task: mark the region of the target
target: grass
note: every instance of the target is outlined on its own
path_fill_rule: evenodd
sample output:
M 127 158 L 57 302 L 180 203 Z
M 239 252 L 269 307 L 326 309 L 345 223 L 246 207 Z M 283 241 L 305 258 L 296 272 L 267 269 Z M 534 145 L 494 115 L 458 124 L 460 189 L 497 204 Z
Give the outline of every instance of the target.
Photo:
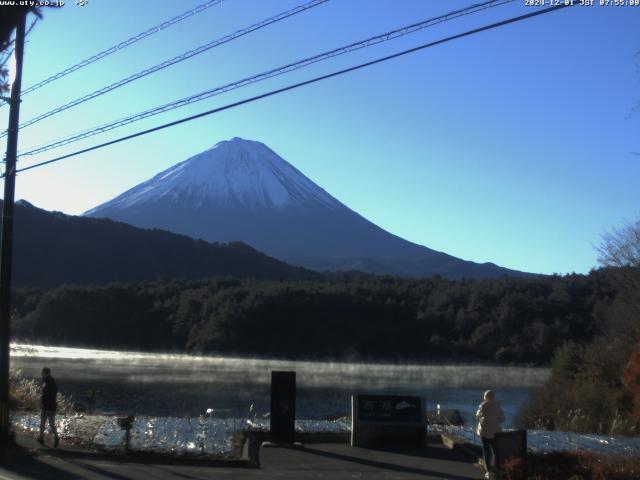
M 41 407 L 41 382 L 30 378 L 24 377 L 19 370 L 10 370 L 9 383 L 10 396 L 13 410 L 30 411 L 40 411 Z M 72 413 L 74 410 L 74 401 L 69 397 L 58 393 L 57 404 L 59 413 Z

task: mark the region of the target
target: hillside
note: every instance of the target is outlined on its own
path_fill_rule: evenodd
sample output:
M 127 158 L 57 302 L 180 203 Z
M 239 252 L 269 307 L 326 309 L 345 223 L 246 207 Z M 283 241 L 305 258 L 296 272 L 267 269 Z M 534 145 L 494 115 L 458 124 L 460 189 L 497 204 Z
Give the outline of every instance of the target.
M 183 278 L 194 279 L 215 276 L 231 276 L 261 278 L 284 278 L 289 279 L 312 278 L 318 275 L 298 267 L 293 267 L 267 256 L 240 242 L 225 244 L 211 243 L 159 230 L 146 230 L 110 220 L 71 216 L 58 212 L 49 212 L 35 207 L 24 201 L 18 201 L 15 208 L 13 282 L 17 286 L 49 287 L 64 284 L 103 284 L 116 281 L 128 282 L 150 280 L 160 277 Z

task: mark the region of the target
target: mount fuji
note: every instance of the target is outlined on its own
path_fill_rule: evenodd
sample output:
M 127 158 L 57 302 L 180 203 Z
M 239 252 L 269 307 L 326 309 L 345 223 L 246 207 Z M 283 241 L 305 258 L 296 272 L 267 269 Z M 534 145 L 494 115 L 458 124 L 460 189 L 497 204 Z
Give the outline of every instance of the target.
M 207 150 L 173 166 L 111 200 L 86 212 L 84 216 L 109 218 L 144 228 L 158 228 L 204 240 L 219 242 L 242 241 L 267 254 L 290 263 L 318 270 L 352 270 L 417 277 L 438 274 L 448 278 L 482 278 L 524 274 L 489 263 L 480 264 L 460 259 L 405 240 L 382 229 L 345 206 L 262 143 L 238 138 L 220 142 Z

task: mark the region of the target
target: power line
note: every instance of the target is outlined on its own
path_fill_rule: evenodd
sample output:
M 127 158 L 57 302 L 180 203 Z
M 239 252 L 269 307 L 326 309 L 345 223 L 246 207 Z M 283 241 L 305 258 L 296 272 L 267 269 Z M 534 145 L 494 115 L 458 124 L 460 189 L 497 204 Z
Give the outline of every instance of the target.
M 499 6 L 515 0 L 491 0 L 483 3 L 477 4 L 439 16 L 381 34 L 289 64 L 282 66 L 218 87 L 153 108 L 79 133 L 62 138 L 51 143 L 20 154 L 20 156 L 34 155 L 96 135 L 153 116 L 184 106 L 261 81 L 288 73 L 337 56 L 394 39 L 434 25 L 483 10 Z
M 149 129 L 125 136 L 68 154 L 22 168 L 16 172 L 22 172 L 95 150 L 138 137 L 180 124 L 217 113 L 246 104 L 328 79 L 358 70 L 409 54 L 441 44 L 485 31 L 493 29 L 571 6 L 573 4 L 561 4 L 547 8 L 474 29 L 435 41 L 351 67 L 320 76 L 252 97 L 194 115 L 190 116 Z
M 148 29 L 130 38 L 108 48 L 102 51 L 35 84 L 23 91 L 21 95 L 25 95 L 69 74 L 77 70 L 87 66 L 127 47 L 147 37 L 159 32 L 184 20 L 192 16 L 200 13 L 213 6 L 220 4 L 224 0 L 211 0 Z
M 63 111 L 105 94 L 139 79 L 195 56 L 216 47 L 280 21 L 308 10 L 325 3 L 330 0 L 312 0 L 312 1 L 268 18 L 262 21 L 210 42 L 176 56 L 161 63 L 148 68 L 127 77 L 74 100 L 35 117 L 21 124 L 20 127 L 24 128 Z M 0 134 L 0 138 L 6 136 L 6 130 Z

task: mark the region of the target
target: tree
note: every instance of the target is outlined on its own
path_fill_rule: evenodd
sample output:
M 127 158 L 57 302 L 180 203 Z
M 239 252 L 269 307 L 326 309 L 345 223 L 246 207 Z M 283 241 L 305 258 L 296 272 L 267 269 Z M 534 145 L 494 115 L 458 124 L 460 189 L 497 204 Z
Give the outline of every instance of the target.
M 623 378 L 623 383 L 632 399 L 633 405 L 633 416 L 640 421 L 640 344 L 639 342 L 634 352 L 630 356 L 629 360 L 623 371 L 622 380 Z
M 6 95 L 10 88 L 8 82 L 9 72 L 7 67 L 7 63 L 13 54 L 13 42 L 11 39 L 12 34 L 22 17 L 34 12 L 38 20 L 41 16 L 39 8 L 30 6 L 21 6 L 5 7 L 1 8 L 2 14 L 0 17 L 0 95 Z M 29 26 L 29 31 L 34 27 L 35 21 Z
M 640 219 L 633 222 L 629 222 L 620 228 L 613 228 L 610 232 L 606 232 L 603 236 L 603 241 L 598 250 L 600 254 L 599 261 L 603 266 L 626 267 L 640 267 Z
M 632 402 L 632 413 L 636 420 L 640 420 L 640 343 L 636 343 L 634 348 L 631 342 L 638 342 L 640 333 L 640 219 L 606 233 L 603 237 L 603 242 L 599 249 L 600 256 L 599 261 L 603 266 L 612 267 L 618 267 L 623 295 L 619 295 L 612 306 L 611 317 L 608 323 L 608 339 L 618 339 L 617 345 L 610 341 L 616 350 L 627 353 L 628 360 L 623 366 L 621 377 L 622 382 Z
M 602 244 L 598 248 L 600 264 L 605 267 L 616 267 L 620 268 L 621 278 L 623 281 L 623 287 L 636 298 L 636 305 L 640 310 L 640 303 L 637 303 L 640 291 L 640 219 L 633 222 L 629 222 L 618 228 L 614 228 L 610 231 L 605 233 L 602 238 Z

